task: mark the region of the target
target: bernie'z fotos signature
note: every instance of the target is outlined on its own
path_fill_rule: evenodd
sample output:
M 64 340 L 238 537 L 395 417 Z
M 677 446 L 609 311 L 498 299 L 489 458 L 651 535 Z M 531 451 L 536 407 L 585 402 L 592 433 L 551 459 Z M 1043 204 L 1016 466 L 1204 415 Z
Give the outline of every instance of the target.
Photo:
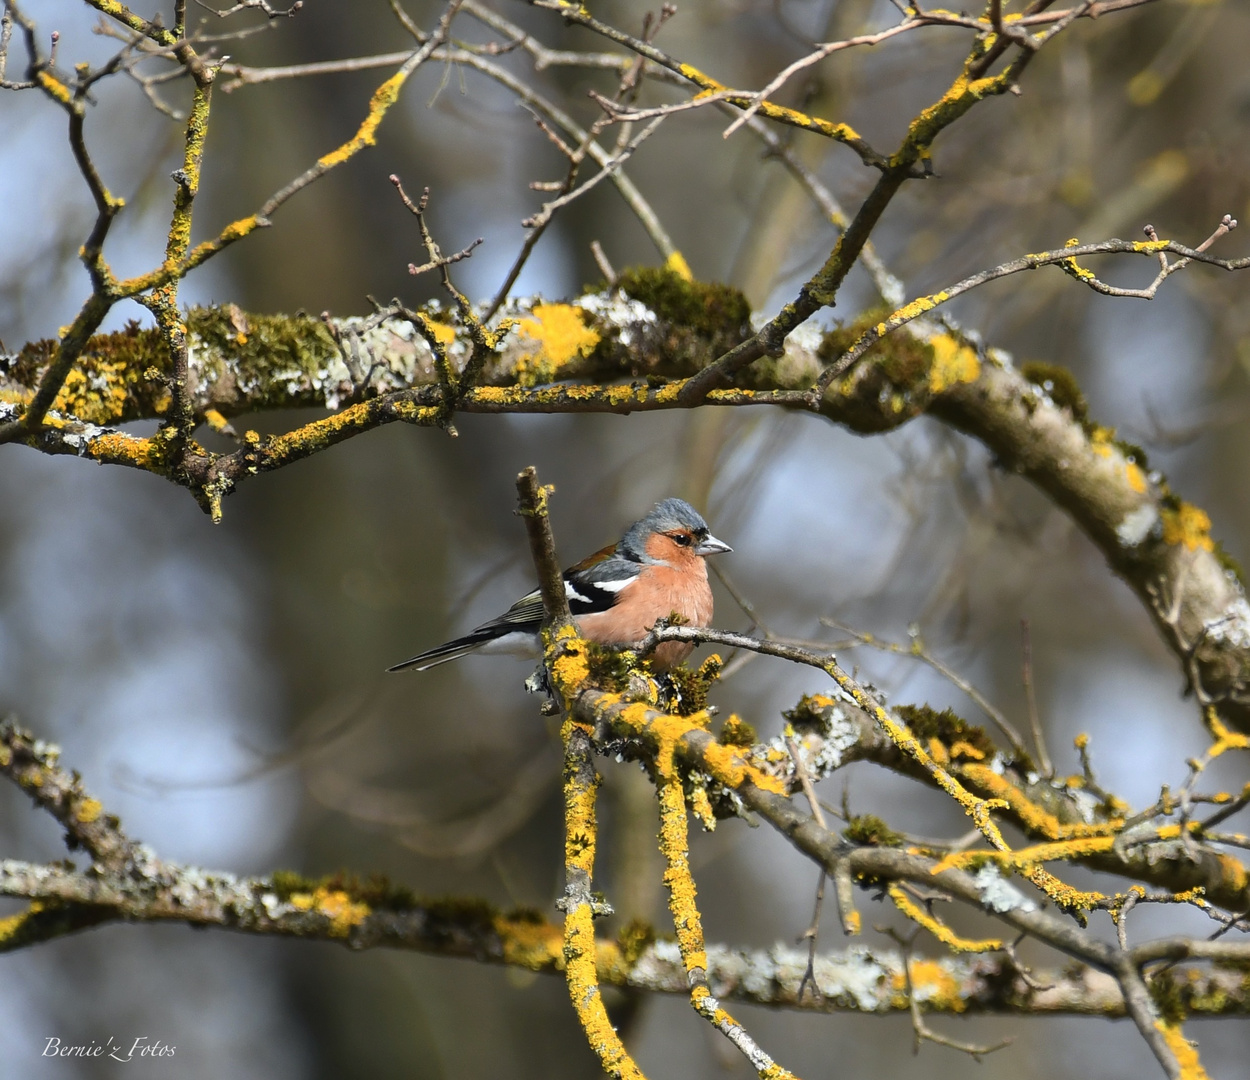
M 176 1055 L 176 1047 L 146 1036 L 136 1037 L 128 1044 L 118 1042 L 111 1036 L 103 1043 L 92 1041 L 85 1044 L 64 1043 L 59 1037 L 47 1037 L 41 1057 L 109 1058 L 121 1062 L 128 1062 L 136 1058 L 170 1058 Z

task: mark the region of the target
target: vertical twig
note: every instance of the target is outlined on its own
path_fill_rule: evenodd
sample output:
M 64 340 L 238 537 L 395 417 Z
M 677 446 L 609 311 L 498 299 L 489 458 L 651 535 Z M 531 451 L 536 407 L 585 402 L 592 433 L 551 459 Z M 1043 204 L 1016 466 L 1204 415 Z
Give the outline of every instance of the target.
M 1032 671 L 1032 655 L 1030 625 L 1027 618 L 1021 620 L 1022 660 L 1022 679 L 1026 696 L 1030 728 L 1039 766 L 1045 779 L 1050 779 L 1054 774 L 1054 768 L 1047 751 L 1036 700 Z
M 539 486 L 535 466 L 530 466 L 519 473 L 516 481 L 519 499 L 518 512 L 525 522 L 533 562 L 537 573 L 549 631 L 557 631 L 571 624 L 571 616 L 548 514 L 548 497 L 555 491 L 553 486 Z
M 564 943 L 565 973 L 572 1004 L 585 1033 L 605 1072 L 617 1080 L 646 1080 L 626 1050 L 609 1019 L 602 1000 L 597 974 L 594 917 L 612 914 L 610 905 L 591 891 L 597 842 L 596 798 L 600 779 L 593 765 L 591 733 L 587 726 L 573 720 L 570 714 L 561 728 L 565 751 L 563 782 L 565 814 L 565 892 L 556 905 L 565 915 Z M 547 510 L 547 499 L 554 488 L 540 486 L 533 465 L 517 475 L 519 511 L 524 520 L 543 599 L 549 636 L 548 660 L 565 642 L 559 631 L 572 625 Z

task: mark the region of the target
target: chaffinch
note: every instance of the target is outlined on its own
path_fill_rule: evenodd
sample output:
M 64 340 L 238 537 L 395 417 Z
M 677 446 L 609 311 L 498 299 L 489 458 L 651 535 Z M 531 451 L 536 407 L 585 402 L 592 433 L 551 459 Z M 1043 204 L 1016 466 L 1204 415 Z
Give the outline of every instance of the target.
M 602 549 L 563 572 L 569 607 L 582 637 L 604 646 L 623 647 L 642 641 L 658 621 L 677 615 L 687 626 L 709 627 L 714 606 L 704 557 L 733 550 L 711 534 L 704 520 L 694 508 L 681 499 L 667 498 L 627 530 L 618 544 Z M 538 635 L 545 612 L 540 593 L 535 589 L 513 604 L 506 612 L 461 637 L 425 651 L 387 670 L 396 671 L 411 668 L 422 671 L 474 651 L 537 654 L 540 650 Z M 681 663 L 692 651 L 693 644 L 666 641 L 655 649 L 652 660 L 655 670 L 666 671 Z

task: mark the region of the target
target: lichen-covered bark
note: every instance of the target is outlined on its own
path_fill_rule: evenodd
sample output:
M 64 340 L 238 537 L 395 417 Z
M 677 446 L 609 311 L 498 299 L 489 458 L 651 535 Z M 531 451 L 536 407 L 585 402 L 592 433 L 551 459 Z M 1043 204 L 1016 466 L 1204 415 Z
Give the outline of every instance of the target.
M 229 306 L 188 313 L 188 395 L 195 416 L 236 416 L 265 408 L 319 406 L 331 415 L 282 436 L 246 439 L 232 455 L 213 455 L 196 446 L 183 459 L 186 482 L 215 514 L 222 497 L 250 475 L 270 471 L 384 423 L 447 424 L 450 412 L 630 412 L 680 408 L 682 385 L 749 332 L 746 307 L 734 290 L 684 281 L 670 271 L 635 272 L 624 282 L 632 292 L 589 293 L 565 305 L 514 300 L 504 314 L 515 324 L 472 387 L 451 406 L 441 400 L 432 352 L 425 339 L 407 321 L 247 314 Z M 1207 514 L 1181 500 L 1138 451 L 1080 414 L 1068 394 L 1043 390 L 995 349 L 979 349 L 945 330 L 919 322 L 913 337 L 895 333 L 828 388 L 817 408 L 821 416 L 861 433 L 885 432 L 925 413 L 985 443 L 1002 466 L 1028 478 L 1074 518 L 1139 596 L 1201 696 L 1240 731 L 1250 731 L 1250 612 L 1238 574 L 1212 537 Z M 47 452 L 72 454 L 168 474 L 169 454 L 161 437 L 139 438 L 115 426 L 127 420 L 162 417 L 168 407 L 166 351 L 157 331 L 133 329 L 94 338 L 43 427 L 25 441 Z M 806 325 L 788 336 L 782 356 L 763 358 L 741 373 L 734 388 L 710 392 L 707 405 L 804 407 L 802 394 L 856 333 L 856 326 L 824 335 Z M 18 416 L 55 350 L 50 343 L 35 343 L 0 361 L 0 421 Z M 468 333 L 437 308 L 428 317 L 444 330 L 452 364 L 464 365 L 473 349 Z

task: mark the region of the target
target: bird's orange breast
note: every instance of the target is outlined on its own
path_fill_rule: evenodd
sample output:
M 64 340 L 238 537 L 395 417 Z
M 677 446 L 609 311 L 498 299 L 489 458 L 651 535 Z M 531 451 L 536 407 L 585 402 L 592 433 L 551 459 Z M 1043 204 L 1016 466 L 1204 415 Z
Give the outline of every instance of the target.
M 584 637 L 599 644 L 618 646 L 634 643 L 643 639 L 659 620 L 675 615 L 686 625 L 705 628 L 711 624 L 713 601 L 705 563 L 701 558 L 695 557 L 686 566 L 674 567 L 662 564 L 650 564 L 634 583 L 623 589 L 616 604 L 607 611 L 579 616 L 574 619 Z M 693 649 L 693 645 L 667 641 L 656 648 L 652 662 L 658 670 L 668 670 L 682 662 Z

